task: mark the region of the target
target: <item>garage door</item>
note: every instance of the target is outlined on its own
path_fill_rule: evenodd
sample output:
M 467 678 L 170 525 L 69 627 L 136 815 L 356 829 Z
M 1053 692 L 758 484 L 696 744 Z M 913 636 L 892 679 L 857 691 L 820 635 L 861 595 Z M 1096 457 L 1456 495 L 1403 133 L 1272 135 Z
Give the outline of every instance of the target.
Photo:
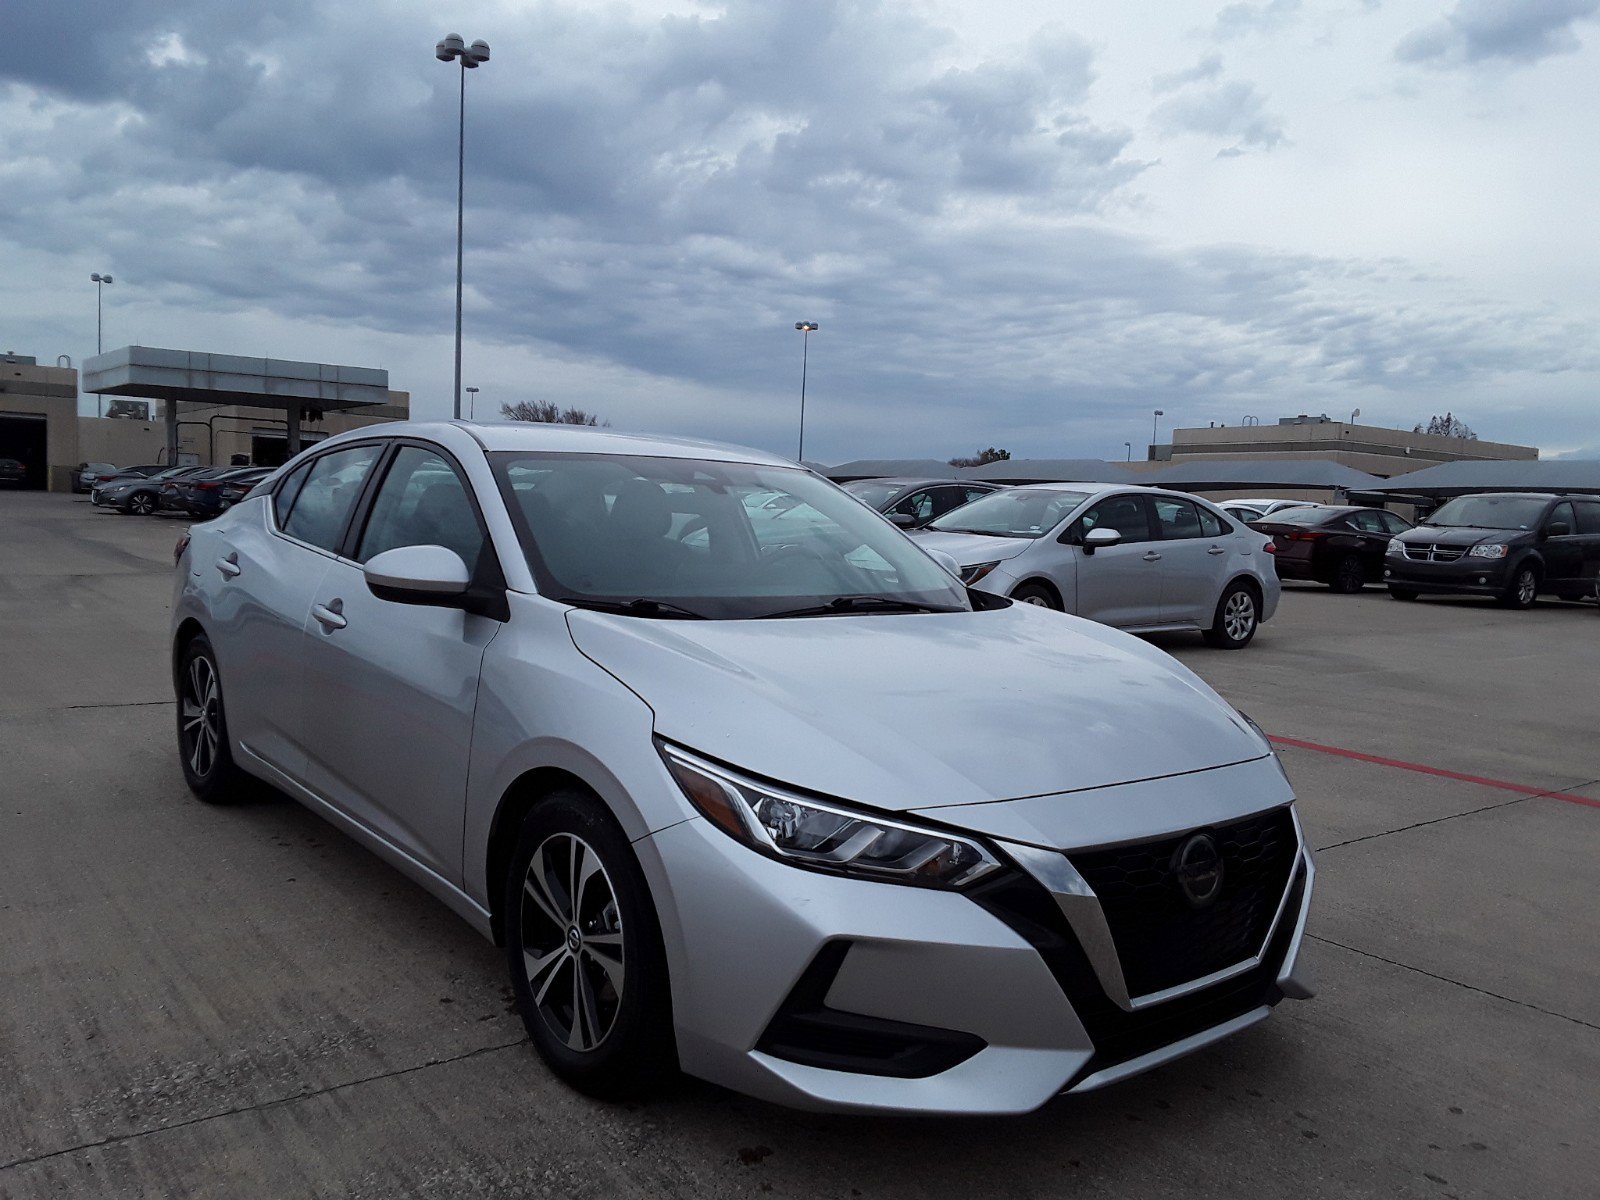
M 23 465 L 25 474 L 21 484 L 11 482 L 8 471 L 0 471 L 0 487 L 21 487 L 43 491 L 48 486 L 48 472 L 46 452 L 47 436 L 47 421 L 44 414 L 0 414 L 0 460 L 15 460 Z

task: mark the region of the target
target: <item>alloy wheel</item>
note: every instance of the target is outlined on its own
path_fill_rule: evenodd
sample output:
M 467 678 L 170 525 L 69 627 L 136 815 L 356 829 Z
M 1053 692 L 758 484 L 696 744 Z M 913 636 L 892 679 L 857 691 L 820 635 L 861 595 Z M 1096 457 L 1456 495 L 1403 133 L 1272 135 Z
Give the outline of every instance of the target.
M 194 775 L 202 780 L 208 777 L 216 764 L 220 745 L 220 691 L 215 670 L 210 660 L 203 655 L 197 655 L 189 663 L 180 700 L 183 744 L 182 750 Z
M 559 833 L 548 838 L 535 850 L 523 882 L 521 924 L 524 969 L 536 1009 L 552 1033 L 571 1050 L 585 1053 L 598 1049 L 612 1031 L 619 1013 L 625 984 L 624 932 L 613 883 L 601 858 L 589 843 L 573 834 Z
M 1519 573 L 1516 584 L 1517 600 L 1523 606 L 1528 606 L 1532 604 L 1536 596 L 1537 583 L 1532 571 L 1525 569 Z
M 154 503 L 152 498 L 144 494 L 134 495 L 130 505 L 134 512 L 140 515 L 150 515 L 154 509 Z
M 1256 618 L 1255 605 L 1252 597 L 1247 591 L 1239 590 L 1230 595 L 1224 609 L 1224 627 L 1229 638 L 1235 641 L 1240 641 L 1249 635 L 1255 624 Z
M 1030 594 L 1022 598 L 1022 602 L 1028 604 L 1041 607 L 1050 607 L 1047 600 L 1042 596 L 1034 594 Z

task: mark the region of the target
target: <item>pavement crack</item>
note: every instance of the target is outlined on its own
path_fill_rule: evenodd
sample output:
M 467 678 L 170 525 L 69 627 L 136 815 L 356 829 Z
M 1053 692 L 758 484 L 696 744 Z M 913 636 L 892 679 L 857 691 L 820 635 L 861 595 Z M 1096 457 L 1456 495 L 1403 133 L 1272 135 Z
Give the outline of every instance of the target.
M 1560 799 L 1571 793 L 1600 784 L 1600 778 L 1562 788 L 1555 788 L 1543 793 L 1518 796 L 1512 799 L 1461 812 L 1421 821 L 1395 828 L 1317 847 L 1314 851 L 1319 854 L 1331 850 L 1392 835 L 1529 802 L 1537 799 L 1552 798 Z
M 1307 932 L 1305 936 L 1309 939 L 1393 966 L 1488 997 L 1496 999 L 1593 1030 L 1600 1031 L 1600 1025 L 1577 1017 L 1547 1009 L 1527 1001 L 1517 999 L 1446 976 L 1318 935 Z
M 202 1115 L 129 1133 L 115 1135 L 0 1163 L 1 1172 L 89 1150 L 134 1141 L 155 1135 L 199 1125 L 232 1116 L 286 1106 L 371 1083 L 408 1075 L 435 1067 L 469 1060 L 524 1045 L 528 1039 L 524 1037 L 513 1041 L 481 1047 L 457 1054 L 322 1087 Z

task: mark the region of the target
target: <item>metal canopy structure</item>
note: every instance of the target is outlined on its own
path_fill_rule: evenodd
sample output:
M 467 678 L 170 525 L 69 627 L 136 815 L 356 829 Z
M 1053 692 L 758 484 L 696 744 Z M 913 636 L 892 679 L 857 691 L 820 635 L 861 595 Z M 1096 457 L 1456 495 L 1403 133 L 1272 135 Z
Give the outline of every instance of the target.
M 1325 460 L 1223 459 L 1200 458 L 1140 474 L 1139 481 L 1156 486 L 1190 489 L 1225 489 L 1264 488 L 1323 489 L 1347 492 L 1367 492 L 1385 482 L 1382 478 L 1333 461 Z
M 867 459 L 848 462 L 834 467 L 822 469 L 821 473 L 827 478 L 840 483 L 865 478 L 892 478 L 905 477 L 928 478 L 953 478 L 966 473 L 952 467 L 948 463 L 929 459 Z
M 960 471 L 963 476 L 993 482 L 1015 484 L 1057 482 L 1133 483 L 1143 481 L 1143 476 L 1137 476 L 1126 468 L 1103 460 L 1087 459 L 1007 459 Z
M 1411 497 L 1430 501 L 1479 492 L 1554 492 L 1600 494 L 1600 460 L 1555 460 L 1481 460 L 1444 463 L 1384 481 L 1361 491 L 1391 499 Z
M 302 410 L 355 410 L 389 403 L 388 371 L 382 369 L 237 356 L 139 346 L 124 346 L 87 359 L 82 366 L 81 391 L 107 395 L 165 400 L 168 457 L 176 462 L 179 404 L 283 409 L 285 413 L 290 456 L 300 451 Z

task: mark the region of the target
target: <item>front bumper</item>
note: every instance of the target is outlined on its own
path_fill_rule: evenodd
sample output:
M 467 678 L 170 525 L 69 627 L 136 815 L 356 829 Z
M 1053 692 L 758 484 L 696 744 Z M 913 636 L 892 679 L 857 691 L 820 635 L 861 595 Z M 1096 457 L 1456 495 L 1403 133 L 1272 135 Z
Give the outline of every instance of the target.
M 1001 1114 L 1031 1111 L 1063 1091 L 1090 1091 L 1200 1048 L 1263 1019 L 1278 1000 L 1311 994 L 1295 973 L 1310 900 L 1313 866 L 1295 821 L 1292 875 L 1265 943 L 1256 959 L 1163 996 L 1127 998 L 1115 947 L 1096 935 L 1094 894 L 1071 880 L 1073 870 L 1064 853 L 1001 840 L 996 843 L 1020 869 L 963 893 L 895 886 L 810 872 L 753 854 L 701 819 L 691 819 L 635 843 L 656 899 L 669 961 L 679 1053 L 684 1070 L 737 1090 L 798 1108 L 889 1113 Z
M 1465 555 L 1454 561 L 1442 563 L 1421 562 L 1391 555 L 1385 557 L 1382 578 L 1385 585 L 1423 592 L 1478 594 L 1497 594 L 1503 592 L 1509 584 L 1512 559 L 1475 559 Z

